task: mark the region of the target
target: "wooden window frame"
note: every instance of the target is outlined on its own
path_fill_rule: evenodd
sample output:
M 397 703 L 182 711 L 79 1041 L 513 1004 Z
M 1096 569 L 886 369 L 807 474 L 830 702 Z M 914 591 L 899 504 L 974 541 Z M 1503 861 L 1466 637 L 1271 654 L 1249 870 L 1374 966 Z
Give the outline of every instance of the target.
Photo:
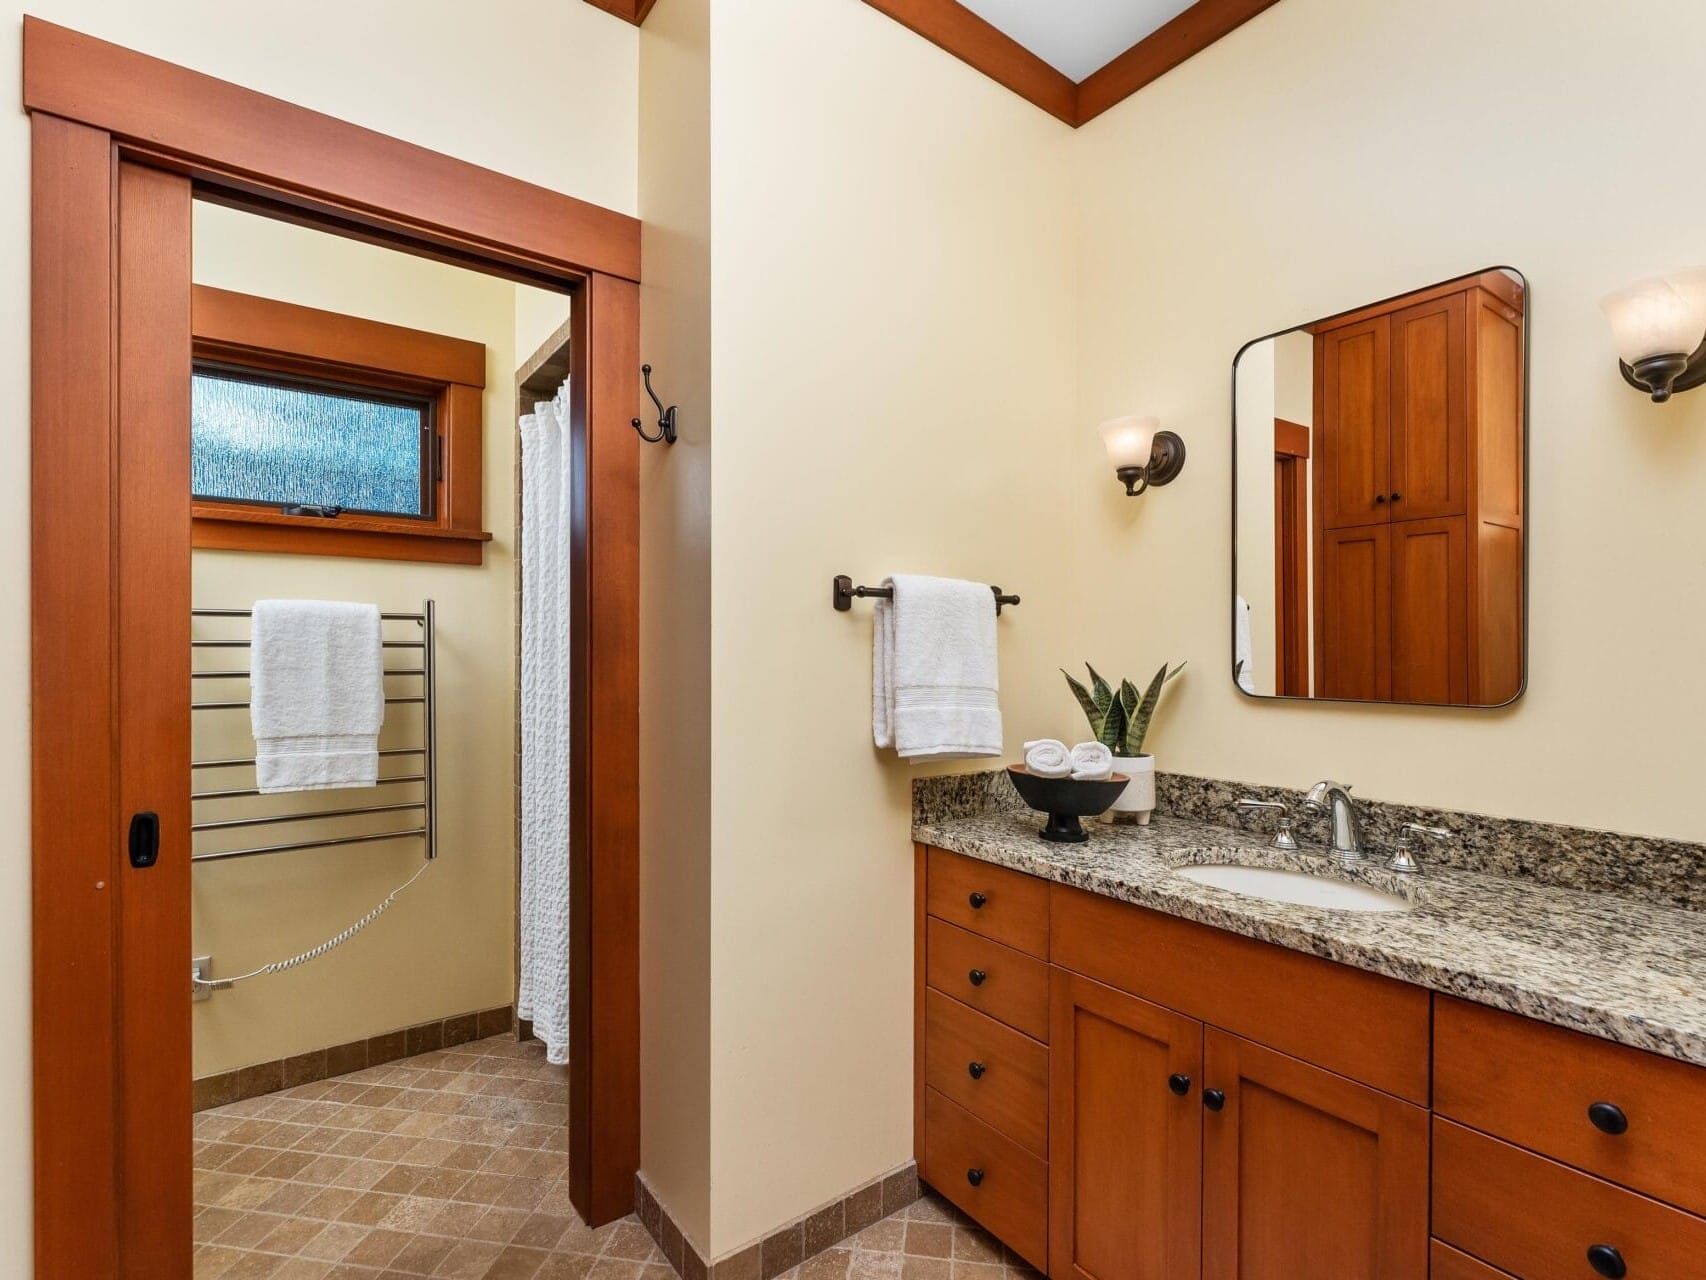
M 201 195 L 572 293 L 570 706 L 571 710 L 569 1192 L 580 1217 L 597 1226 L 631 1213 L 639 1154 L 638 801 L 639 443 L 628 422 L 640 407 L 638 220 L 30 17 L 23 19 L 23 103 L 31 118 L 31 781 L 34 1274 L 44 1280 L 182 1280 L 191 1273 L 190 1016 L 184 964 L 190 953 L 189 745 L 191 202 Z M 132 814 L 158 814 L 161 852 L 152 866 L 133 866 L 126 851 Z
M 196 548 L 327 555 L 479 565 L 490 533 L 482 529 L 484 346 L 479 343 L 197 284 L 192 291 L 193 358 L 261 375 L 276 374 L 417 397 L 430 403 L 435 437 L 442 461 L 432 480 L 432 516 L 425 518 L 349 513 L 333 518 L 289 515 L 262 504 L 192 497 L 192 544 Z

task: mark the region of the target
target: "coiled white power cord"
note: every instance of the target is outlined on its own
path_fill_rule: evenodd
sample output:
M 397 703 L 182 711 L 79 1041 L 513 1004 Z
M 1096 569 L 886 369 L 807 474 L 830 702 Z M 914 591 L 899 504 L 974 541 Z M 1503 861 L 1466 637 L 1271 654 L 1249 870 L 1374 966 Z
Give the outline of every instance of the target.
M 264 965 L 247 973 L 227 978 L 205 979 L 191 974 L 193 987 L 221 990 L 229 989 L 237 983 L 261 976 L 285 972 L 305 964 L 326 954 L 358 934 L 388 910 L 402 893 L 415 883 L 433 863 L 427 860 L 411 877 L 391 892 L 381 903 L 343 932 L 310 950 L 289 958 Z

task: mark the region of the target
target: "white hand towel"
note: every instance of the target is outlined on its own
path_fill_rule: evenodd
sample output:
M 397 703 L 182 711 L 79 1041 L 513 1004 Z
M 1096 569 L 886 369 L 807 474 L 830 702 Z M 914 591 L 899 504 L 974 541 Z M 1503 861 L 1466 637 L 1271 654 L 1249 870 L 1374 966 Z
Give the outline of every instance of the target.
M 999 756 L 1002 750 L 1002 725 L 999 705 L 995 602 L 988 585 L 938 578 L 902 575 L 884 581 L 895 590 L 893 600 L 876 600 L 873 632 L 873 736 L 877 747 L 893 747 L 902 758 L 915 760 Z
M 251 643 L 251 717 L 256 746 L 257 788 L 263 793 L 374 786 L 378 770 L 378 738 L 385 712 L 379 608 L 371 604 L 289 600 L 261 600 L 253 608 Z
M 1062 741 L 1050 739 L 1031 740 L 1024 744 L 1026 769 L 1034 775 L 1051 778 L 1069 777 L 1073 769 L 1071 754 Z
M 1107 780 L 1113 772 L 1113 758 L 1111 750 L 1101 742 L 1084 742 L 1074 746 L 1071 751 L 1071 777 L 1075 780 Z

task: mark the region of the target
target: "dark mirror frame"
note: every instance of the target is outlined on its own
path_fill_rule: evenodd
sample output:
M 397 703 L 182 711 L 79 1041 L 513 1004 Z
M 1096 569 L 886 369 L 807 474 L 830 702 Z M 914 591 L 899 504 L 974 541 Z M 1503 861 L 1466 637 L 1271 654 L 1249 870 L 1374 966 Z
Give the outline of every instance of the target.
M 1227 671 L 1238 694 L 1255 703 L 1288 703 L 1449 710 L 1490 711 L 1510 707 L 1528 692 L 1531 653 L 1530 632 L 1530 585 L 1533 497 L 1531 457 L 1531 419 L 1533 286 L 1527 274 L 1507 264 L 1499 263 L 1447 277 L 1254 338 L 1241 345 L 1232 361 L 1230 385 L 1231 453 L 1231 568 L 1227 642 Z M 1522 500 L 1523 530 L 1521 569 L 1521 673 L 1517 689 L 1509 699 L 1499 703 L 1429 703 L 1248 692 L 1237 681 L 1237 604 L 1239 596 L 1238 452 L 1237 385 L 1239 363 L 1247 352 L 1265 342 L 1365 310 L 1380 307 L 1422 290 L 1436 288 L 1495 271 L 1509 272 L 1522 282 L 1524 294 L 1522 337 Z

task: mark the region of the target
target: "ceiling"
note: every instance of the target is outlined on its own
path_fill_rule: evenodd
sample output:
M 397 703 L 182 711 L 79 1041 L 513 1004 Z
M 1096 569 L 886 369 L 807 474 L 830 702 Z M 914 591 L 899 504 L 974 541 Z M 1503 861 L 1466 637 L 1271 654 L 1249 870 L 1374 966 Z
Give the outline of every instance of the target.
M 1080 82 L 1190 7 L 1194 0 L 960 0 L 963 5 L 1076 83 Z

